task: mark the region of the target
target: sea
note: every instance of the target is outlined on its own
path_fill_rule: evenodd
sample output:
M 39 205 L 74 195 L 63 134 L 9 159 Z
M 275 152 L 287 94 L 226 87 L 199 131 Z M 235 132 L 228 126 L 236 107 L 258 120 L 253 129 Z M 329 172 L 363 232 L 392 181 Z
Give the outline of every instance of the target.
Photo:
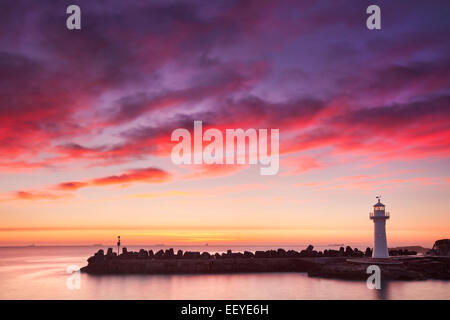
M 230 274 L 184 275 L 90 275 L 71 272 L 86 265 L 88 258 L 100 249 L 106 250 L 108 246 L 30 246 L 28 247 L 0 247 L 0 299 L 56 299 L 60 300 L 71 299 L 145 299 L 160 300 L 183 299 L 222 299 L 226 300 L 267 299 L 271 300 L 286 299 L 317 299 L 321 300 L 336 299 L 392 300 L 415 299 L 433 299 L 446 300 L 450 299 L 450 281 L 433 280 L 417 281 L 395 281 L 383 282 L 380 290 L 368 288 L 365 281 L 355 281 L 313 278 L 304 273 L 252 273 Z M 274 249 L 279 247 L 262 246 L 254 247 L 181 246 L 172 248 L 176 250 L 193 251 L 224 252 L 228 249 L 238 252 Z M 170 246 L 148 246 L 128 247 L 128 250 L 137 251 L 141 248 L 155 251 L 171 248 Z M 303 250 L 306 246 L 284 247 L 285 249 Z M 324 250 L 318 246 L 316 250 Z

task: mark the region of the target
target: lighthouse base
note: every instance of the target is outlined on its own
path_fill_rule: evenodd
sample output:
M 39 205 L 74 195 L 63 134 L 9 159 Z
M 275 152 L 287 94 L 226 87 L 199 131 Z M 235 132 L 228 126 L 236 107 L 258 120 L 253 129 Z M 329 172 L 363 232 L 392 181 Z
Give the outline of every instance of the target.
M 388 253 L 386 252 L 385 254 L 384 252 L 376 254 L 375 251 L 372 256 L 372 259 L 388 259 L 390 258 Z

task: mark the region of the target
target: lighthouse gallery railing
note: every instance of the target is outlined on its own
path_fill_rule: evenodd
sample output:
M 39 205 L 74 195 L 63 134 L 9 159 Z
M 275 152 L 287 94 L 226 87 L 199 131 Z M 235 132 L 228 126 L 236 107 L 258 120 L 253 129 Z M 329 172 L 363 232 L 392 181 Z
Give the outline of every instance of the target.
M 379 218 L 388 219 L 390 218 L 390 214 L 389 212 L 385 212 L 384 215 L 375 215 L 374 212 L 370 212 L 369 215 L 370 215 L 370 219 L 377 219 Z

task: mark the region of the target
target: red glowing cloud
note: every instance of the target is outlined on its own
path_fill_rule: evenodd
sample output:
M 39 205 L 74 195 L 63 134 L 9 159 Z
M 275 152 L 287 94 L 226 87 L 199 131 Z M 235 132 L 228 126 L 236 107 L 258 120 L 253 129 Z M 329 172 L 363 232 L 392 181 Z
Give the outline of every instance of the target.
M 170 178 L 170 174 L 163 170 L 151 167 L 149 168 L 129 170 L 121 174 L 103 177 L 94 179 L 90 179 L 83 181 L 76 181 L 64 182 L 47 188 L 47 190 L 41 191 L 18 191 L 14 193 L 12 198 L 8 199 L 25 200 L 52 200 L 65 198 L 69 196 L 71 192 L 87 187 L 97 187 L 111 185 L 128 185 L 136 183 L 160 183 L 168 181 Z

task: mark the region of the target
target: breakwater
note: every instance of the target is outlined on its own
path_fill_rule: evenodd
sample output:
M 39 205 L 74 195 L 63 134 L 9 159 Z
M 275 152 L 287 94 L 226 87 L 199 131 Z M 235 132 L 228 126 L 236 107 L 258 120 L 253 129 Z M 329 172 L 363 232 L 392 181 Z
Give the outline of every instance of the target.
M 137 252 L 130 252 L 123 248 L 122 254 L 118 255 L 110 248 L 106 254 L 101 249 L 88 259 L 88 265 L 80 270 L 90 274 L 193 274 L 267 272 L 304 272 L 311 276 L 331 278 L 352 279 L 367 279 L 366 267 L 371 264 L 379 264 L 383 275 L 384 279 L 407 280 L 434 279 L 450 279 L 450 257 L 417 257 L 406 251 L 387 261 L 380 261 L 370 258 L 371 254 L 370 247 L 364 252 L 349 247 L 338 250 L 326 250 L 322 252 L 315 251 L 311 245 L 306 250 L 298 251 L 284 249 L 250 252 L 233 252 L 229 250 L 225 253 L 211 254 L 207 252 L 184 252 L 180 250 L 175 253 L 173 249 L 161 250 L 156 253 L 142 249 Z

